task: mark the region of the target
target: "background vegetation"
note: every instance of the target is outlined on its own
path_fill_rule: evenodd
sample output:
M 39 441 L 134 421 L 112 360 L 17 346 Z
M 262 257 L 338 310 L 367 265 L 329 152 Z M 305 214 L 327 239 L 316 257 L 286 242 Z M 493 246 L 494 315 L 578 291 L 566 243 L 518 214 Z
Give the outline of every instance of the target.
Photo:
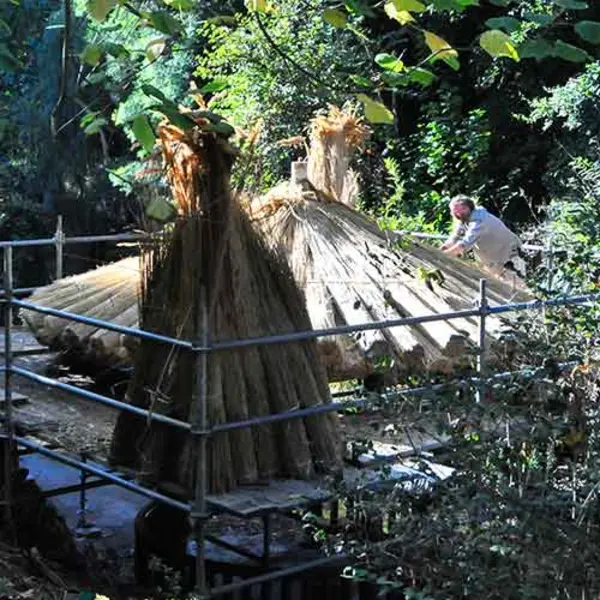
M 250 174 L 243 183 L 252 190 L 266 190 L 288 174 L 291 160 L 303 154 L 278 142 L 304 133 L 309 118 L 330 103 L 355 105 L 372 125 L 374 134 L 366 152 L 355 159 L 362 190 L 361 207 L 390 228 L 443 232 L 448 228 L 447 197 L 458 192 L 472 194 L 531 241 L 563 248 L 550 268 L 536 273 L 541 291 L 573 292 L 597 290 L 600 193 L 600 5 L 577 0 L 358 0 L 23 0 L 6 0 L 0 4 L 0 238 L 51 236 L 57 214 L 63 214 L 68 234 L 113 232 L 151 225 L 171 215 L 154 144 L 154 127 L 164 116 L 181 124 L 180 106 L 195 107 L 198 97 L 242 131 L 260 130 Z M 546 382 L 535 389 L 517 380 L 499 391 L 492 411 L 453 397 L 435 398 L 441 428 L 456 439 L 453 465 L 465 474 L 417 497 L 395 492 L 381 497 L 356 499 L 363 511 L 394 511 L 399 517 L 388 533 L 397 541 L 374 552 L 367 535 L 324 536 L 328 548 L 341 544 L 362 563 L 351 575 L 402 588 L 412 598 L 496 597 L 517 598 L 593 598 L 600 590 L 595 544 L 598 540 L 598 486 L 597 383 L 593 368 L 560 376 L 546 360 L 595 362 L 596 334 L 594 313 L 563 309 L 546 314 L 540 323 L 523 322 L 523 329 L 540 328 L 543 344 L 528 348 L 519 328 L 509 334 L 527 363 L 513 365 L 547 368 Z M 18 265 L 19 284 L 31 285 L 48 279 L 50 265 L 44 256 L 21 256 Z M 525 423 L 519 435 L 505 437 L 481 425 L 511 417 Z M 87 259 L 106 260 L 106 250 L 100 246 Z M 70 262 L 71 270 L 87 268 L 89 261 Z M 407 404 L 415 424 L 423 415 Z M 449 425 L 448 411 L 462 413 Z

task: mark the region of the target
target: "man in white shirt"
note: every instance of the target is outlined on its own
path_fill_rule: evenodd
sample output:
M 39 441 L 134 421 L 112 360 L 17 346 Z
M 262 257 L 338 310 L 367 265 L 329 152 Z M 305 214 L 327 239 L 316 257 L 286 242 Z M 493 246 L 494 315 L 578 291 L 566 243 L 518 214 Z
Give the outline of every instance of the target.
M 510 270 L 522 277 L 525 275 L 523 261 L 518 254 L 522 243 L 518 236 L 514 233 L 497 217 L 488 212 L 485 208 L 475 206 L 472 200 L 463 194 L 453 198 L 449 205 L 452 216 L 457 220 L 457 225 L 453 233 L 441 247 L 442 251 L 454 256 L 460 256 L 472 247 L 479 261 L 494 275 L 502 277 Z

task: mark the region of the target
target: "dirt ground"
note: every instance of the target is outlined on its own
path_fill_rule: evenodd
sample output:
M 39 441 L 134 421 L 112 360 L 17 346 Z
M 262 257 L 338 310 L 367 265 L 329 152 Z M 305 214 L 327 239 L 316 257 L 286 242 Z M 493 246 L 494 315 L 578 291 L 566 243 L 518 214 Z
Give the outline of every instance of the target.
M 107 455 L 117 414 L 116 410 L 13 374 L 12 382 L 13 390 L 27 397 L 27 402 L 15 406 L 14 415 L 17 425 L 24 432 L 59 446 L 72 453 L 79 454 L 84 452 L 104 459 Z M 99 393 L 113 396 L 115 390 L 106 385 L 100 385 L 91 377 L 77 373 L 66 367 L 61 366 L 58 354 L 44 352 L 40 354 L 15 355 L 14 364 L 39 375 L 46 376 Z M 32 335 L 24 329 L 16 329 L 13 336 L 15 350 L 24 349 L 29 350 L 38 346 Z M 119 389 L 119 382 L 117 378 L 114 382 Z M 4 385 L 3 375 L 0 384 Z

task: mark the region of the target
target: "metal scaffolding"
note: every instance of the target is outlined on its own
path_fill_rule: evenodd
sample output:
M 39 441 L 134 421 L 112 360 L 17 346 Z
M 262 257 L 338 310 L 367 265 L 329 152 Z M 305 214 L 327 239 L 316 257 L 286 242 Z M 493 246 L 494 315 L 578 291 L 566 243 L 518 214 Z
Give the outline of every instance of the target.
M 55 237 L 49 239 L 0 242 L 4 251 L 3 272 L 4 277 L 3 294 L 5 325 L 4 351 L 5 363 L 3 367 L 5 395 L 4 426 L 0 438 L 11 449 L 19 446 L 70 466 L 109 484 L 113 484 L 188 513 L 193 521 L 193 530 L 196 543 L 196 593 L 202 598 L 218 597 L 236 590 L 329 564 L 338 564 L 342 557 L 334 556 L 306 562 L 208 590 L 205 566 L 205 522 L 212 507 L 207 490 L 207 439 L 214 434 L 260 425 L 332 412 L 353 407 L 367 407 L 369 400 L 362 398 L 330 403 L 211 426 L 207 421 L 207 366 L 210 353 L 274 343 L 288 343 L 356 332 L 477 316 L 479 320 L 479 350 L 477 360 L 477 377 L 446 383 L 398 391 L 389 397 L 403 398 L 463 386 L 475 386 L 479 400 L 485 392 L 486 386 L 493 382 L 518 376 L 535 377 L 541 370 L 504 373 L 486 376 L 486 315 L 528 310 L 538 310 L 548 306 L 591 305 L 600 298 L 600 294 L 594 294 L 506 304 L 494 307 L 488 306 L 485 280 L 480 281 L 480 292 L 473 309 L 419 317 L 413 317 L 323 329 L 302 331 L 279 335 L 225 341 L 211 344 L 206 303 L 201 301 L 197 317 L 198 329 L 195 340 L 182 340 L 38 305 L 14 298 L 20 290 L 13 285 L 13 247 L 56 245 L 57 277 L 62 276 L 62 248 L 67 244 L 106 241 L 138 241 L 148 239 L 146 235 L 124 234 L 68 238 L 63 235 L 61 222 Z M 37 374 L 13 364 L 11 312 L 14 306 L 122 333 L 130 336 L 175 346 L 195 354 L 196 376 L 191 424 L 149 411 Z M 14 375 L 120 410 L 129 412 L 188 432 L 195 439 L 197 464 L 195 493 L 192 503 L 185 503 L 140 485 L 117 474 L 16 435 L 11 401 Z M 2 500 L 9 523 L 11 519 L 12 491 L 10 485 L 12 467 L 11 450 L 5 453 L 5 496 Z M 96 481 L 91 486 L 102 485 Z M 53 491 L 52 496 L 61 492 Z

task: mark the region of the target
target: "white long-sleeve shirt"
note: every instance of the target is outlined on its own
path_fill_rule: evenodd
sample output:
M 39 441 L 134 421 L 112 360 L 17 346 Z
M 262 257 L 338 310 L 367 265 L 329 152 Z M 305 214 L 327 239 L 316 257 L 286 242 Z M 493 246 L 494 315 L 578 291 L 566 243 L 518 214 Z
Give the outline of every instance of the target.
M 518 236 L 514 233 L 497 217 L 488 212 L 485 208 L 477 207 L 471 214 L 468 223 L 459 222 L 448 242 L 453 243 L 460 242 L 465 249 L 473 248 L 481 262 L 490 266 L 501 266 L 510 261 L 516 254 L 522 243 Z

